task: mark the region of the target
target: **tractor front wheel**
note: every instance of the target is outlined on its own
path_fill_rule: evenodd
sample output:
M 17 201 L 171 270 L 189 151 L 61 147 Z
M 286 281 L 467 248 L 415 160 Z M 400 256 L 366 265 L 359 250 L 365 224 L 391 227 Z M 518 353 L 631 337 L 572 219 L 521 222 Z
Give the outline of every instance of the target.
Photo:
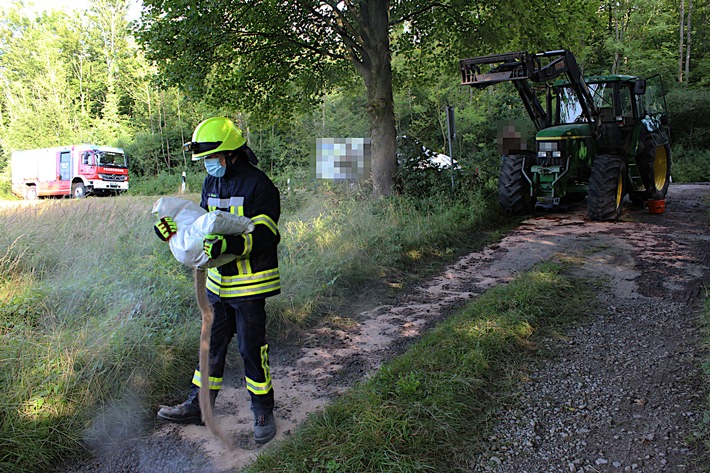
M 503 210 L 508 214 L 513 215 L 529 213 L 534 209 L 535 199 L 531 189 L 530 183 L 525 175 L 525 171 L 529 170 L 532 164 L 533 157 L 528 155 L 520 154 L 514 154 L 512 155 L 504 156 L 501 164 L 498 187 L 498 192 L 499 202 Z
M 623 157 L 616 155 L 598 155 L 593 163 L 589 182 L 588 201 L 588 217 L 592 220 L 604 221 L 609 220 L 616 220 L 620 216 L 622 208 L 622 202 L 625 194 L 626 164 Z

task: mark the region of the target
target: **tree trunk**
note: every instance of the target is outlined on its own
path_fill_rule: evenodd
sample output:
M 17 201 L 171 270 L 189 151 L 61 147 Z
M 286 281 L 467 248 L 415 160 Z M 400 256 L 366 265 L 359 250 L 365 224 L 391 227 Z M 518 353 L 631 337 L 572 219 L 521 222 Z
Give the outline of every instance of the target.
M 691 27 L 692 5 L 692 0 L 689 0 L 688 10 L 687 15 L 687 25 L 686 30 L 687 34 L 686 47 L 685 72 L 685 77 L 686 83 L 689 82 L 689 68 L 691 49 L 690 50 L 691 40 Z
M 392 93 L 392 76 L 389 59 L 378 68 L 373 70 L 372 81 L 367 87 L 368 104 L 367 109 L 370 121 L 370 130 L 372 143 L 371 150 L 371 169 L 373 181 L 373 196 L 377 197 L 389 195 L 391 191 L 393 177 L 397 170 L 396 153 L 396 136 L 395 117 Z
M 612 74 L 618 74 L 620 69 L 621 55 L 619 48 L 621 43 L 620 12 L 620 7 L 616 6 L 617 10 L 615 11 L 614 32 L 615 44 L 614 61 L 612 67 Z
M 683 69 L 684 47 L 684 35 L 685 13 L 685 5 L 684 0 L 680 1 L 679 15 L 680 19 L 679 26 L 680 33 L 679 34 L 679 58 L 678 79 L 679 83 L 683 83 Z
M 362 24 L 364 42 L 363 46 L 362 57 L 352 59 L 362 75 L 366 86 L 368 102 L 367 109 L 370 121 L 371 141 L 371 171 L 373 183 L 373 197 L 390 195 L 392 188 L 392 181 L 397 168 L 396 155 L 396 135 L 395 118 L 392 88 L 392 75 L 389 36 L 389 15 L 390 1 L 370 0 L 362 7 Z

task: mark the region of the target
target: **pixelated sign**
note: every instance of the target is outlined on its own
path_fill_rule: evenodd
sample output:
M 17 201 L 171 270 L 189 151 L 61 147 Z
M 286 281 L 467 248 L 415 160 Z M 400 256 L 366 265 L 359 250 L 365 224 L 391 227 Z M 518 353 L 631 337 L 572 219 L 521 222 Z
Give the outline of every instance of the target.
M 326 179 L 338 181 L 357 180 L 370 177 L 371 140 L 368 138 L 317 138 L 316 143 L 315 162 L 313 168 L 316 179 Z
M 499 153 L 504 154 L 528 149 L 528 141 L 530 138 L 530 126 L 528 122 L 524 120 L 505 120 L 498 122 L 498 136 L 497 140 Z

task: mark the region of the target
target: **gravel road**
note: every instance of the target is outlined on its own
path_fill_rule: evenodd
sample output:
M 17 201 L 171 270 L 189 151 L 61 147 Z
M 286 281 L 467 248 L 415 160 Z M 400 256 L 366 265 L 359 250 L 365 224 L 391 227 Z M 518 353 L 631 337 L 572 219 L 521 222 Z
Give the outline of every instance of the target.
M 472 298 L 543 261 L 574 261 L 574 276 L 583 277 L 598 288 L 598 295 L 587 319 L 569 333 L 545 341 L 551 355 L 543 364 L 531 367 L 515 396 L 501 407 L 485 453 L 470 460 L 471 472 L 699 472 L 706 452 L 689 440 L 702 418 L 708 388 L 702 384 L 701 365 L 707 354 L 703 351 L 698 310 L 710 281 L 710 184 L 671 185 L 664 214 L 654 215 L 627 207 L 619 222 L 588 222 L 583 206 L 563 212 L 536 215 L 505 236 L 500 242 L 463 257 L 425 285 L 398 299 L 352 314 L 342 314 L 354 324 L 327 324 L 304 335 L 298 344 L 272 346 L 272 370 L 277 398 L 277 441 L 284 438 L 311 413 L 376 368 L 401 346 Z M 259 447 L 251 439 L 251 416 L 235 347 L 225 380 L 231 383 L 218 398 L 214 412 L 220 428 L 232 437 L 237 447 L 229 453 L 204 427 L 133 423 L 110 408 L 95 424 L 106 440 L 90 461 L 61 469 L 59 473 L 129 473 L 194 472 L 217 473 L 236 471 L 269 446 Z M 126 431 L 141 432 L 118 444 L 111 439 L 125 437 Z

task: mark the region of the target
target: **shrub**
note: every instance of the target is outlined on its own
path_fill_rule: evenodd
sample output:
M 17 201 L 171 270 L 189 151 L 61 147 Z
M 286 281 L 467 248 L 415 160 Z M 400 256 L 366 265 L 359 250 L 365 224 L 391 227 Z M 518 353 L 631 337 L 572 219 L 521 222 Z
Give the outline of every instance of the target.
M 710 116 L 707 112 L 710 108 L 710 95 L 707 88 L 678 87 L 670 91 L 666 97 L 669 113 L 672 140 L 674 145 L 681 145 L 688 148 L 710 148 Z
M 705 182 L 710 181 L 710 150 L 702 150 L 690 148 L 686 148 L 682 146 L 675 146 L 672 150 L 672 175 L 674 182 L 682 183 L 695 182 Z
M 165 171 L 160 173 L 156 176 L 143 176 L 131 178 L 130 184 L 129 193 L 133 195 L 166 195 L 180 193 L 182 186 L 182 172 L 176 168 L 172 172 Z M 205 174 L 203 173 L 188 172 L 186 178 L 187 190 L 185 192 L 200 193 Z

